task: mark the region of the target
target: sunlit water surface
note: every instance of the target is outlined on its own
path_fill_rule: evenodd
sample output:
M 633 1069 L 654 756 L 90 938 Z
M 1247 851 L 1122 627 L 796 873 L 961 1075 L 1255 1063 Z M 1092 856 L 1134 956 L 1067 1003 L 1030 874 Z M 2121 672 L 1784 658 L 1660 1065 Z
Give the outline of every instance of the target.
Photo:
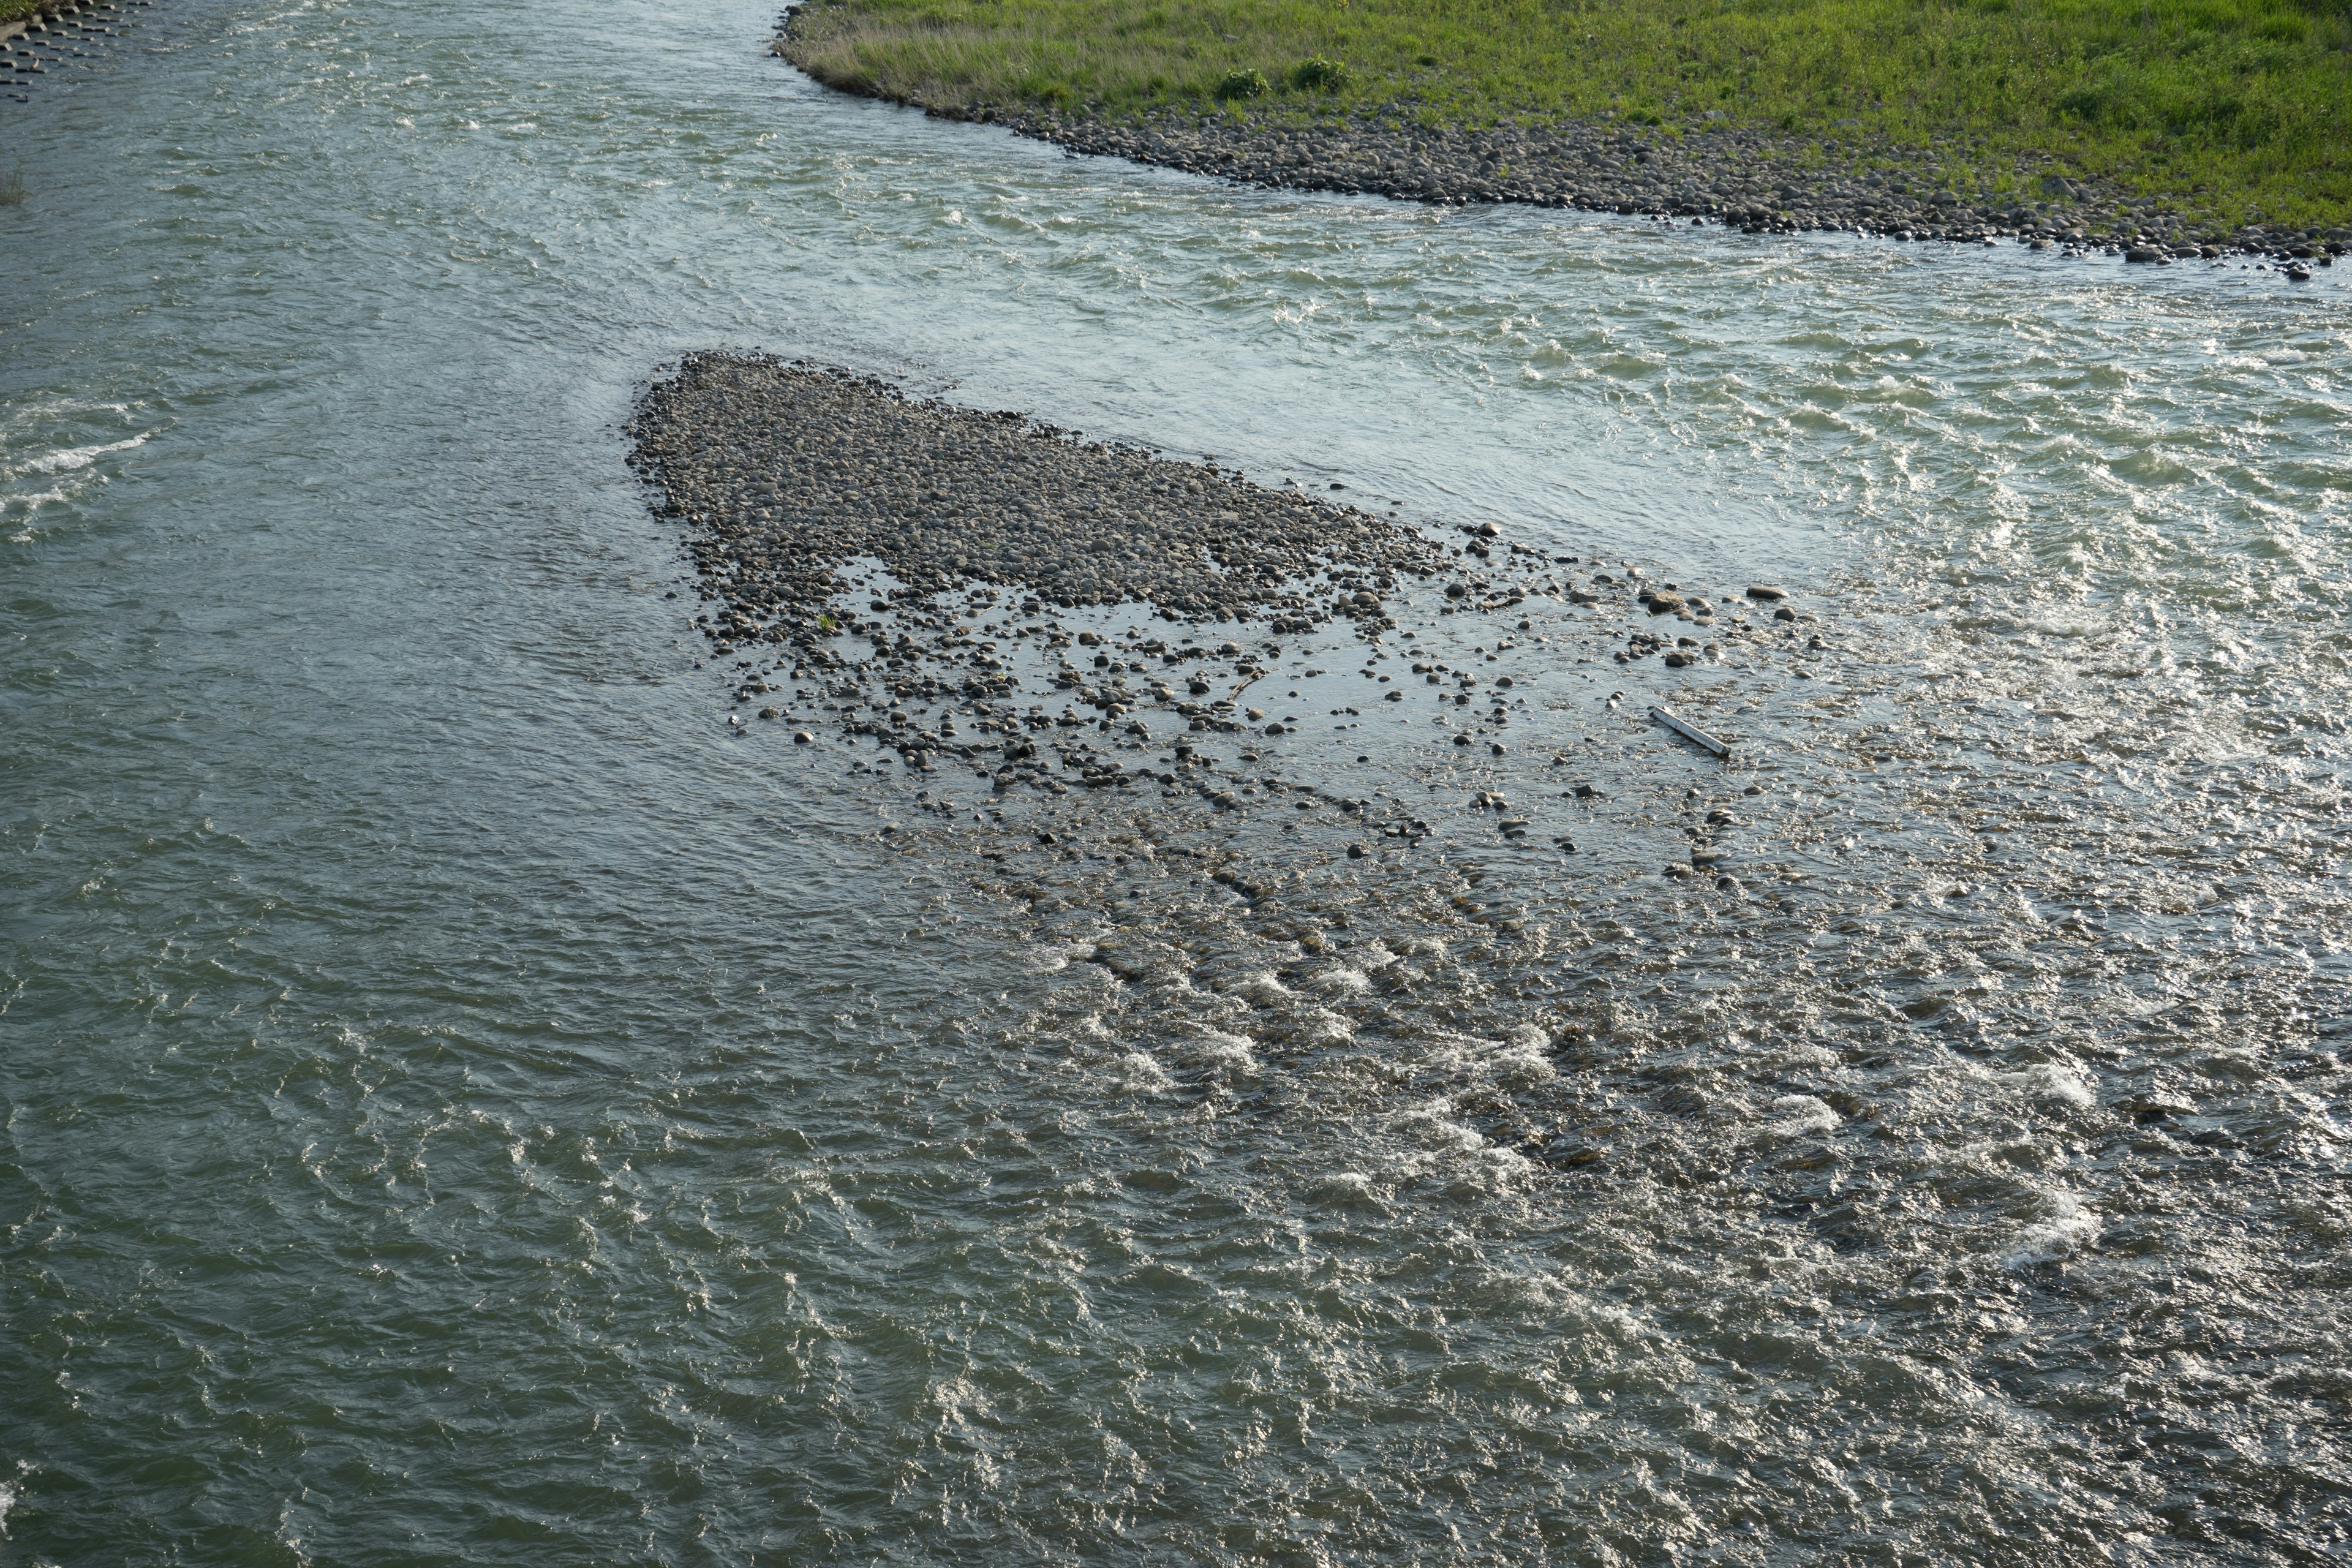
M 1819 238 L 1760 241 L 1612 218 L 1284 197 L 1103 163 L 817 91 L 762 52 L 768 9 L 181 2 L 0 108 L 31 193 L 0 233 L 0 1563 L 1047 1562 L 2311 1562 L 2346 1550 L 2347 715 L 2352 398 L 2342 285 Z M 1683 580 L 1796 588 L 1825 646 L 1682 689 L 1746 742 L 1727 771 L 1638 729 L 1663 670 L 1561 668 L 1497 782 L 1589 820 L 1582 860 L 1489 843 L 1432 747 L 1367 727 L 1358 789 L 1416 790 L 1440 831 L 1425 854 L 1318 860 L 1314 836 L 1171 815 L 1150 863 L 917 811 L 907 790 L 721 725 L 728 685 L 687 628 L 677 541 L 622 463 L 632 396 L 666 360 L 705 344 L 766 345 L 1145 444 Z M 1657 877 L 1696 810 L 1729 803 L 1747 895 Z M 1558 804 L 1542 758 L 1591 734 L 1599 805 Z M 1092 798 L 1019 807 L 1104 847 L 1123 807 Z M 1261 868 L 1254 893 L 1160 869 L 1195 855 Z

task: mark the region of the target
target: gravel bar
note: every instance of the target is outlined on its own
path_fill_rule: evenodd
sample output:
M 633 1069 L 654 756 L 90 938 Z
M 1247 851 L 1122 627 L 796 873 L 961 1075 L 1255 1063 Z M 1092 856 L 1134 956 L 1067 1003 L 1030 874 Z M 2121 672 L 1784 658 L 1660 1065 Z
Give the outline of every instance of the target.
M 877 837 L 912 849 L 945 821 L 983 821 L 1065 856 L 1093 800 L 1114 807 L 1120 846 L 1088 849 L 1127 865 L 1138 811 L 1177 812 L 1214 837 L 1236 896 L 1260 899 L 1266 847 L 1289 842 L 1332 864 L 1465 849 L 1667 877 L 1743 898 L 1707 824 L 1662 838 L 1649 815 L 1612 824 L 1607 800 L 1675 781 L 1680 808 L 1722 796 L 1722 766 L 1650 722 L 1646 704 L 1662 702 L 1713 734 L 1738 737 L 1759 695 L 1790 683 L 1808 695 L 1841 647 L 1787 588 L 1660 581 L 1639 564 L 1564 555 L 1510 539 L 1490 521 L 1422 531 L 1331 500 L 995 413 L 910 399 L 885 382 L 753 353 L 691 354 L 640 399 L 631 461 L 652 486 L 654 511 L 683 528 L 701 657 L 733 689 L 723 724 L 747 744 L 782 745 L 877 813 Z M 1015 843 L 998 837 L 983 857 L 1001 870 Z
M 1018 658 L 1033 661 L 1029 682 L 1076 693 L 1106 730 L 1145 703 L 1194 710 L 1207 722 L 1233 724 L 1211 688 L 1254 679 L 1280 647 L 1181 634 L 1125 651 L 1186 664 L 1181 694 L 1164 679 L 1127 686 L 1125 662 L 1100 680 L 1066 664 L 1058 649 L 1101 644 L 1097 632 L 1063 629 L 1056 612 L 1116 606 L 1175 627 L 1228 625 L 1254 639 L 1336 627 L 1363 637 L 1391 626 L 1386 603 L 1402 577 L 1429 578 L 1446 570 L 1445 550 L 1411 529 L 1303 490 L 1261 488 L 1208 463 L 1176 462 L 1131 447 L 1094 443 L 1022 416 L 909 399 L 890 384 L 825 366 L 714 351 L 692 355 L 646 393 L 632 426 L 632 464 L 660 489 L 656 510 L 684 523 L 704 609 L 695 622 L 714 654 L 755 668 L 738 698 L 767 694 L 766 674 L 822 684 L 825 709 L 848 733 L 886 733 L 911 752 L 940 750 L 942 740 L 911 723 L 904 704 L 959 701 L 988 729 L 1017 730 L 1044 709 L 1020 715 Z M 976 639 L 971 623 L 1003 605 L 1006 612 Z
M 778 639 L 808 624 L 843 588 L 842 563 L 870 556 L 888 568 L 901 599 L 920 599 L 968 582 L 1021 590 L 1058 607 L 1146 601 L 1173 618 L 1270 617 L 1278 632 L 1339 616 L 1374 620 L 1397 573 L 1436 571 L 1440 557 L 1415 531 L 1297 489 L 1264 489 L 1211 465 L 1172 461 L 1135 447 L 1090 442 L 1021 415 L 908 400 L 893 385 L 838 370 L 755 354 L 709 353 L 686 357 L 675 377 L 650 389 L 635 421 L 635 463 L 665 487 L 669 511 L 694 525 L 697 561 L 722 595 L 726 626 Z

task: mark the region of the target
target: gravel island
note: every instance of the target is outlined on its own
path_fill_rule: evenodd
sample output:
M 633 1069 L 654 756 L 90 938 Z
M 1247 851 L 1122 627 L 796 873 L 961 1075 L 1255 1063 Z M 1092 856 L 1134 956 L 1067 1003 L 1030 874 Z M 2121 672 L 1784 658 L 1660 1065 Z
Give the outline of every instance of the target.
M 889 764 L 918 777 L 970 767 L 996 792 L 1137 787 L 1224 814 L 1267 803 L 1259 776 L 1276 753 L 1321 780 L 1295 792 L 1336 809 L 1334 853 L 1363 833 L 1409 842 L 1430 831 L 1424 808 L 1390 791 L 1351 794 L 1329 782 L 1351 771 L 1431 776 L 1494 802 L 1529 766 L 1541 775 L 1571 759 L 1526 752 L 1530 726 L 1549 730 L 1561 687 L 1659 680 L 1706 723 L 1722 725 L 1754 671 L 1784 662 L 1799 672 L 1830 647 L 1780 586 L 1710 591 L 1509 540 L 1492 522 L 1427 531 L 1322 495 L 1076 436 L 1020 416 L 909 399 L 887 382 L 756 353 L 691 354 L 641 399 L 631 461 L 653 486 L 655 511 L 681 525 L 698 604 L 690 624 L 732 688 L 728 726 L 825 750 L 862 775 Z M 1662 735 L 1604 684 L 1586 694 L 1654 745 Z M 1202 749 L 1218 742 L 1244 748 L 1231 763 Z M 1527 819 L 1499 816 L 1512 837 L 1530 832 Z

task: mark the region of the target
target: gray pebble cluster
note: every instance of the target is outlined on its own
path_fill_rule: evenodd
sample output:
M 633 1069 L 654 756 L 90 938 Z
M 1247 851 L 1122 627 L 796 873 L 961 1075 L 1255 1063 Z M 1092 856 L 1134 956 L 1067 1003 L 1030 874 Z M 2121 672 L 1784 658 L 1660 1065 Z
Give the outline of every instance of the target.
M 1980 187 L 1964 148 L 1907 146 L 1860 132 L 1820 142 L 1712 117 L 1693 122 L 1681 136 L 1630 121 L 1436 130 L 1397 112 L 1329 114 L 1304 122 L 1182 110 L 1136 121 L 1021 105 L 918 105 L 935 114 L 1002 126 L 1081 154 L 1107 155 L 1265 186 L 1370 194 L 1436 205 L 1508 202 L 1718 223 L 1756 233 L 1835 229 L 1914 240 L 1984 244 L 2006 237 L 2032 246 L 2101 250 L 2150 262 L 2237 254 L 2274 256 L 2288 271 L 2326 264 L 2352 246 L 2352 229 L 2200 228 L 2126 191 L 2072 176 L 2052 160 L 2018 162 L 2019 191 L 1997 196 Z M 794 12 L 785 13 L 775 52 L 795 59 Z
M 1234 625 L 1238 637 L 1303 633 L 1330 623 L 1369 637 L 1391 627 L 1387 595 L 1446 567 L 1444 549 L 1411 530 L 1303 491 L 1261 488 L 1211 465 L 1171 461 L 1137 448 L 1092 443 L 1018 416 L 908 400 L 895 387 L 842 371 L 753 353 L 696 353 L 645 395 L 633 425 L 632 465 L 658 488 L 656 510 L 683 522 L 704 608 L 694 622 L 713 650 L 745 669 L 737 699 L 768 719 L 786 716 L 768 697 L 820 706 L 846 734 L 878 735 L 914 763 L 977 755 L 971 733 L 1020 735 L 1083 723 L 1121 746 L 1130 713 L 1151 705 L 1221 733 L 1264 722 L 1225 690 L 1258 679 L 1279 647 L 1180 636 L 1177 646 L 1131 628 L 1116 640 L 1059 626 L 1056 610 L 1139 605 L 1177 626 Z M 1066 703 L 1057 719 L 1023 689 L 1017 663 Z M 925 724 L 929 704 L 958 706 L 967 725 L 960 739 L 948 716 Z M 1014 773 L 1036 753 L 1003 751 Z
M 1206 620 L 1270 616 L 1277 631 L 1339 616 L 1375 620 L 1397 574 L 1436 570 L 1434 549 L 1409 530 L 1301 491 L 1264 489 L 1210 465 L 1171 461 L 1133 447 L 1090 443 L 1020 416 L 908 400 L 892 385 L 840 371 L 753 354 L 708 353 L 687 357 L 675 377 L 649 390 L 633 426 L 635 465 L 664 488 L 667 510 L 690 524 L 697 563 L 723 601 L 728 629 L 756 626 L 773 641 L 812 623 L 845 585 L 839 568 L 855 558 L 878 559 L 898 584 L 893 597 L 918 601 L 967 582 L 1018 590 L 1059 607 L 1147 601 L 1170 616 Z

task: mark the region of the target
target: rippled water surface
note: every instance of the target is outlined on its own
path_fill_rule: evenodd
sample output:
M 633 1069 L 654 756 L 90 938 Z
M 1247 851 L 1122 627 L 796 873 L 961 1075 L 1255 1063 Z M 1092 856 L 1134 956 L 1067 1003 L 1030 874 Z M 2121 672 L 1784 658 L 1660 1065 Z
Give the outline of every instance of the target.
M 177 2 L 0 105 L 0 158 L 23 160 L 30 195 L 0 229 L 0 1563 L 2306 1562 L 2347 1551 L 2347 744 L 2352 398 L 2344 285 L 1818 238 L 1767 241 L 1572 214 L 1452 211 L 1233 190 L 822 95 L 763 54 L 766 9 Z M 1611 659 L 1623 616 L 1545 603 L 1528 628 L 1415 622 L 1516 667 L 1533 691 L 1506 757 L 1458 763 L 1415 712 L 1226 763 L 1409 807 L 1432 837 L 1350 861 L 1336 818 L 1076 793 L 992 808 L 969 773 L 927 794 L 723 722 L 730 684 L 688 626 L 677 540 L 623 463 L 631 399 L 665 362 L 708 344 L 761 345 L 1354 498 L 1720 592 L 1780 580 L 1814 618 L 1689 677 Z M 1740 739 L 1728 765 L 1675 748 L 1635 715 L 1669 700 Z M 1491 786 L 1538 819 L 1521 848 L 1464 803 Z M 1658 872 L 1713 843 L 1742 888 Z

